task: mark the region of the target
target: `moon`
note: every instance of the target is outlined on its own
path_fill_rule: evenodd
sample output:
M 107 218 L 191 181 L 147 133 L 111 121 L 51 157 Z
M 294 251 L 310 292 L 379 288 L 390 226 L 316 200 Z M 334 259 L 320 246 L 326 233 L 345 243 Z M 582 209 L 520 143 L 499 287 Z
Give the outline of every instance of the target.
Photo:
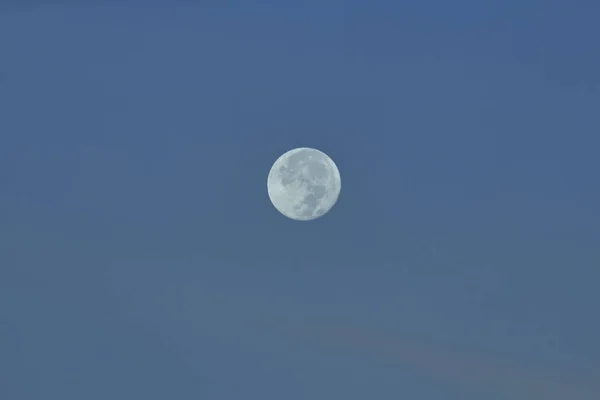
M 327 213 L 337 202 L 341 188 L 341 179 L 339 171 L 333 160 L 328 155 L 316 149 L 303 147 L 290 150 L 279 157 L 275 162 L 270 170 L 267 181 L 268 195 L 274 207 L 282 214 L 289 218 L 300 221 L 307 221 L 316 219 Z

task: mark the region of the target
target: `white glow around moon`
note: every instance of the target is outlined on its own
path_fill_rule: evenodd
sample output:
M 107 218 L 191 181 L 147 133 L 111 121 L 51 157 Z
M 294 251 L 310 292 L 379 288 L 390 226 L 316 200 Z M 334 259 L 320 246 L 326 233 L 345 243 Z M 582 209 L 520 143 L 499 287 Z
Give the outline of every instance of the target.
M 289 151 L 278 158 L 273 165 L 269 173 L 267 183 L 268 192 L 271 202 L 279 212 L 291 219 L 302 221 L 312 220 L 321 217 L 331 209 L 337 201 L 341 188 L 341 179 L 339 171 L 333 160 L 324 153 L 318 150 L 310 148 L 298 148 Z

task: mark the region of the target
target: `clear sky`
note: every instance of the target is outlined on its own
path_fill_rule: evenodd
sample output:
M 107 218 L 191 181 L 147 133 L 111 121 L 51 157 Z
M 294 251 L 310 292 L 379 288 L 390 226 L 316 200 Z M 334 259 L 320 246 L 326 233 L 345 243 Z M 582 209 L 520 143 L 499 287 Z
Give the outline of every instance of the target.
M 285 400 L 318 399 L 595 400 L 600 398 L 600 270 L 600 50 L 600 4 L 596 1 L 513 0 L 497 1 L 213 1 L 4 1 L 0 4 L 0 398 L 8 400 L 205 399 Z M 333 157 L 343 179 L 340 201 L 327 216 L 311 222 L 293 222 L 277 212 L 267 198 L 266 179 L 271 165 L 281 153 L 298 146 L 316 147 Z

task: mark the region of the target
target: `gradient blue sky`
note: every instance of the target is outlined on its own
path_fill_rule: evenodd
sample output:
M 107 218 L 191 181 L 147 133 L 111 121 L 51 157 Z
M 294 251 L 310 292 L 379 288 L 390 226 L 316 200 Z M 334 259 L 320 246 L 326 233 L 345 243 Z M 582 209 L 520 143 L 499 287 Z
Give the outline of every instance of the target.
M 600 266 L 600 53 L 598 49 L 600 4 L 596 1 L 415 1 L 411 2 L 359 1 L 258 2 L 128 1 L 53 1 L 1 1 L 0 17 L 0 398 L 8 400 L 205 399 L 287 400 L 314 399 L 576 400 L 600 398 L 600 322 L 598 318 Z M 329 153 L 341 170 L 343 186 L 339 202 L 326 217 L 305 224 L 285 219 L 269 204 L 265 181 L 271 164 L 281 153 L 298 146 L 314 147 Z

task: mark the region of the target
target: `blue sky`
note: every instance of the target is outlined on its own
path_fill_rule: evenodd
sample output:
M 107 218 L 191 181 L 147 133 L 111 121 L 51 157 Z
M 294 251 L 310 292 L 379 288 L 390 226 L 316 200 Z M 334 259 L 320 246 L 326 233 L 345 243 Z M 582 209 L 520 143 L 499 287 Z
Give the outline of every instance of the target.
M 48 399 L 366 399 L 597 399 L 600 395 L 600 324 L 597 315 L 600 256 L 600 148 L 599 6 L 590 1 L 416 2 L 289 2 L 162 2 L 36 1 L 3 2 L 0 15 L 0 398 L 13 400 Z M 298 146 L 316 147 L 334 158 L 344 181 L 339 202 L 327 216 L 305 224 L 288 220 L 271 207 L 265 185 L 270 166 L 281 153 Z

